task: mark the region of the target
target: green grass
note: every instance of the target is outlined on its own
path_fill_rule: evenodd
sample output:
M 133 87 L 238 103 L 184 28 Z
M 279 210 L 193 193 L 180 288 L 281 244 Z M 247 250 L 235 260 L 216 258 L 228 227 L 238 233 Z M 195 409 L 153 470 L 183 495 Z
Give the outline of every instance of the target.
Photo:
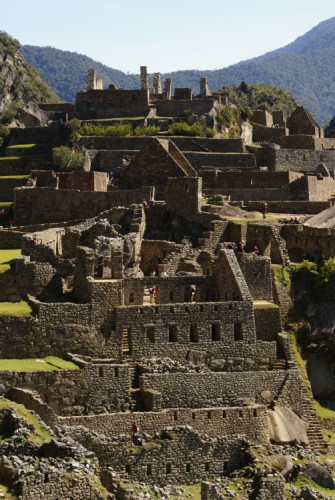
M 15 180 L 13 179 L 20 180 L 27 179 L 31 176 L 27 175 L 11 175 L 9 176 L 0 176 L 0 180 Z
M 12 371 L 25 372 L 48 371 L 56 371 L 60 369 L 71 370 L 77 370 L 80 368 L 73 363 L 62 359 L 51 356 L 41 359 L 0 359 L 0 371 Z
M 257 303 L 257 301 L 255 302 L 253 302 L 254 309 L 278 309 L 279 307 L 278 305 L 271 302 L 267 302 Z
M 291 282 L 290 269 L 280 264 L 272 264 L 271 266 L 274 271 L 276 279 L 285 286 L 290 286 Z
M 323 419 L 335 419 L 335 411 L 332 410 L 328 408 L 324 407 L 317 401 L 315 401 L 315 405 L 318 417 L 319 417 Z
M 18 257 L 21 253 L 21 249 L 8 249 L 6 250 L 0 250 L 0 273 L 2 273 L 10 269 L 10 262 Z
M 0 302 L 0 315 L 7 315 L 22 316 L 31 314 L 32 310 L 29 304 L 25 301 L 21 301 L 19 302 Z
M 300 489 L 305 486 L 308 486 L 319 492 L 323 493 L 326 498 L 334 498 L 335 500 L 335 491 L 324 488 L 318 485 L 318 484 L 311 480 L 303 476 L 299 476 L 297 480 L 291 483 L 296 487 Z
M 80 368 L 77 365 L 72 362 L 64 360 L 60 358 L 53 356 L 48 356 L 44 358 L 45 362 L 57 368 L 62 369 L 71 370 L 75 369 L 76 370 Z
M 323 440 L 328 444 L 334 444 L 335 442 L 335 433 L 326 429 L 322 429 L 323 436 Z
M 0 408 L 14 409 L 16 414 L 25 419 L 27 423 L 34 426 L 34 430 L 31 431 L 28 440 L 38 445 L 42 444 L 46 441 L 50 441 L 54 438 L 48 431 L 43 428 L 40 422 L 35 415 L 34 415 L 27 409 L 22 405 L 8 400 L 0 396 Z
M 0 201 L 0 207 L 5 207 L 14 205 L 12 204 L 14 203 L 10 201 L 4 202 L 4 201 Z
M 9 491 L 8 487 L 4 484 L 0 484 L 0 491 L 6 496 L 2 497 L 6 500 L 14 500 L 15 498 Z

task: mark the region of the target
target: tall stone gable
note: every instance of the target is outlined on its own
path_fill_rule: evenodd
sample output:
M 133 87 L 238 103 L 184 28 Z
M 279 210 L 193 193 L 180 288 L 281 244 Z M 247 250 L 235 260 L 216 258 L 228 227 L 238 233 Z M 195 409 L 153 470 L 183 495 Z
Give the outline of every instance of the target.
M 164 191 L 168 178 L 175 177 L 196 176 L 195 172 L 186 158 L 170 140 L 153 138 L 148 140 L 143 148 L 123 171 L 121 185 L 126 189 L 131 189 L 134 187 L 153 185 L 158 193 Z

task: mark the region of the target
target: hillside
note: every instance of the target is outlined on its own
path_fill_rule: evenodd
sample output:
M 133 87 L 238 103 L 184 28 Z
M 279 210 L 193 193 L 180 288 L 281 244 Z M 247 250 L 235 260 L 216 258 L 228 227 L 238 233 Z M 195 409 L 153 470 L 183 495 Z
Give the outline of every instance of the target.
M 243 80 L 249 83 L 261 83 L 290 91 L 298 103 L 308 108 L 320 124 L 324 124 L 330 121 L 335 112 L 335 84 L 333 76 L 333 69 L 335 61 L 335 17 L 321 23 L 305 34 L 286 46 L 252 59 L 218 70 L 189 70 L 173 72 L 169 74 L 163 74 L 161 78 L 172 77 L 173 85 L 178 87 L 191 86 L 195 93 L 199 91 L 199 77 L 207 75 L 210 88 L 216 89 L 226 85 L 237 85 Z M 23 46 L 22 51 L 29 62 L 38 69 L 42 77 L 50 84 L 63 100 L 73 102 L 78 89 L 86 88 L 86 78 L 87 70 L 92 67 L 96 68 L 98 75 L 104 78 L 105 86 L 112 82 L 119 87 L 134 88 L 139 87 L 139 75 L 129 74 L 110 68 L 87 57 L 76 53 L 63 51 L 49 47 Z M 159 71 L 159 67 L 153 69 Z
M 37 103 L 42 101 L 45 102 L 58 102 L 59 98 L 46 82 L 44 82 L 36 70 L 28 63 L 20 52 L 20 45 L 18 41 L 12 38 L 4 32 L 0 32 L 0 113 L 11 106 L 11 104 L 20 102 L 25 103 L 32 101 Z

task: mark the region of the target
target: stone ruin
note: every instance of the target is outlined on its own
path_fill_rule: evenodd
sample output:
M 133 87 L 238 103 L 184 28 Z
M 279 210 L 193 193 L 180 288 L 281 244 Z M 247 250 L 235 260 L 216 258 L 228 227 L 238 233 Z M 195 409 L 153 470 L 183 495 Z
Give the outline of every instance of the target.
M 32 185 L 15 188 L 15 221 L 13 230 L 0 230 L 0 247 L 22 246 L 22 253 L 13 269 L 0 277 L 3 298 L 27 299 L 33 311 L 29 316 L 0 316 L 0 354 L 2 358 L 26 358 L 52 356 L 71 359 L 80 369 L 49 372 L 0 372 L 0 394 L 31 409 L 55 432 L 59 432 L 83 446 L 100 463 L 95 470 L 111 490 L 116 486 L 105 471 L 110 468 L 121 477 L 162 486 L 171 483 L 189 484 L 226 476 L 247 461 L 245 450 L 251 445 L 265 445 L 271 440 L 283 443 L 298 443 L 323 452 L 324 444 L 315 411 L 292 354 L 290 342 L 281 325 L 291 303 L 288 293 L 274 278 L 270 263 L 286 264 L 310 251 L 322 234 L 317 228 L 305 226 L 276 226 L 265 223 L 233 224 L 226 219 L 219 207 L 205 206 L 204 196 L 226 196 L 227 203 L 258 211 L 263 200 L 267 200 L 269 211 L 315 213 L 330 206 L 335 190 L 332 141 L 324 136 L 307 112 L 300 108 L 286 123 L 282 114 L 254 113 L 253 130 L 265 141 L 256 151 L 241 139 L 169 138 L 81 138 L 81 144 L 90 154 L 92 171 L 66 174 L 44 169 L 31 169 Z M 73 114 L 82 119 L 147 114 L 152 104 L 146 68 L 141 67 L 141 90 L 103 90 L 93 71 L 89 73 L 88 90 L 78 94 Z M 160 75 L 155 73 L 154 86 L 156 113 L 169 109 L 173 117 L 178 117 L 180 103 L 211 111 L 218 99 L 209 90 L 204 78 L 197 100 L 184 89 L 176 89 L 172 100 L 170 81 L 161 94 Z M 284 427 L 275 437 L 268 423 L 270 412 L 273 423 L 282 417 L 296 431 L 288 437 Z M 323 231 L 322 249 L 328 256 L 335 254 L 333 231 Z M 229 243 L 244 240 L 245 252 L 235 252 Z M 35 494 L 45 487 L 31 483 L 26 491 Z M 81 493 L 94 498 L 85 479 Z M 110 182 L 110 173 L 120 171 L 117 184 Z M 132 437 L 133 421 L 139 423 L 140 433 Z M 32 133 L 28 131 L 16 133 L 17 141 Z M 250 251 L 257 243 L 261 256 Z M 156 287 L 154 298 L 148 291 Z

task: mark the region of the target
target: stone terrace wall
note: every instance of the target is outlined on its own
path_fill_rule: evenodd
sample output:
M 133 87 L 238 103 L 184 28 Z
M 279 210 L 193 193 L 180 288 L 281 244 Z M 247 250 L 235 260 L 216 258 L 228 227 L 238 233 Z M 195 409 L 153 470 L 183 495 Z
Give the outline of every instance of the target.
M 16 231 L 5 229 L 0 229 L 0 248 L 3 249 L 16 249 L 21 248 L 22 237 L 23 233 Z
M 276 172 L 260 171 L 256 170 L 252 171 L 228 171 L 205 168 L 199 171 L 199 175 L 203 178 L 204 187 L 207 188 L 233 189 L 237 190 L 248 189 L 260 190 L 269 189 L 277 189 L 279 190 L 303 176 L 303 174 L 292 172 Z
M 116 206 L 128 206 L 134 203 L 142 203 L 143 199 L 150 199 L 151 188 L 145 186 L 144 188 L 125 191 L 93 192 L 83 192 L 75 190 L 60 190 L 49 188 L 28 188 L 15 190 L 15 224 L 19 225 L 32 224 L 47 222 L 58 222 L 70 220 L 89 218 L 99 214 Z
M 291 386 L 285 395 L 285 400 L 280 403 L 291 406 L 294 411 L 301 411 L 301 381 L 298 373 L 294 370 L 285 371 L 281 370 L 265 371 L 254 371 L 234 373 L 233 377 L 231 373 L 208 373 L 196 374 L 192 373 L 156 374 L 144 374 L 140 376 L 140 385 L 141 391 L 153 390 L 161 393 L 162 407 L 167 408 L 181 407 L 185 408 L 216 407 L 224 405 L 236 406 L 236 401 L 253 400 L 257 403 L 262 403 L 262 391 L 270 391 L 273 397 L 277 399 L 281 392 L 284 381 Z
M 242 153 L 211 153 L 189 152 L 184 152 L 184 155 L 191 164 L 194 169 L 198 170 L 202 167 L 230 168 L 243 169 L 256 169 L 256 162 L 254 154 Z
M 189 137 L 169 136 L 168 138 L 172 140 L 181 151 L 209 151 L 217 153 L 243 153 L 244 149 L 243 148 L 242 139 L 213 139 L 196 137 L 196 138 Z M 89 149 L 103 150 L 102 153 L 106 154 L 106 150 L 123 151 L 128 154 L 131 151 L 137 151 L 142 149 L 146 142 L 148 142 L 150 139 L 146 137 L 125 137 L 103 136 L 88 136 L 80 138 L 79 143 L 83 146 Z
M 0 197 L 1 201 L 7 202 L 12 201 L 14 197 L 13 192 L 15 188 L 23 186 L 26 184 L 27 178 L 20 178 L 0 177 Z
M 278 333 L 282 331 L 281 315 L 279 307 L 275 307 L 277 308 L 262 306 L 264 307 L 255 307 L 254 313 L 255 317 L 256 330 L 258 339 L 267 342 L 272 342 L 277 340 Z
M 158 101 L 156 103 L 156 112 L 157 116 L 162 117 L 185 117 L 186 121 L 186 116 L 185 112 L 192 111 L 197 115 L 202 115 L 206 114 L 211 113 L 217 102 L 213 99 L 209 100 L 192 100 Z
M 124 405 L 129 406 L 130 376 L 130 367 L 125 365 L 107 364 L 87 364 L 83 369 L 75 370 L 64 370 L 40 372 L 0 372 L 0 383 L 1 395 L 5 395 L 10 388 L 32 389 L 41 395 L 43 399 L 57 415 L 79 415 L 85 413 L 102 413 L 106 411 L 120 411 L 125 409 Z
M 58 417 L 58 425 L 75 426 L 86 426 L 89 430 L 101 433 L 110 438 L 123 434 L 130 435 L 131 427 L 135 418 L 142 431 L 152 435 L 156 432 L 160 432 L 163 428 L 179 425 L 189 425 L 196 431 L 204 433 L 210 436 L 243 435 L 254 443 L 266 443 L 268 439 L 267 411 L 265 406 L 254 405 L 254 406 L 209 408 L 203 409 L 176 408 L 172 409 L 165 409 L 159 412 L 115 413 L 110 414 L 79 416 Z
M 268 142 L 280 144 L 283 136 L 287 134 L 288 130 L 284 128 L 278 128 L 268 127 L 253 123 L 253 142 L 255 143 L 264 141 L 268 141 Z
M 316 214 L 330 207 L 332 202 L 328 201 L 296 201 L 292 200 L 288 201 L 273 201 L 267 200 L 268 212 L 276 213 L 289 214 Z M 252 201 L 248 201 L 247 206 L 248 211 L 261 211 L 262 200 L 257 201 L 256 200 Z
M 56 123 L 46 127 L 20 128 L 13 129 L 11 139 L 11 144 L 23 144 L 48 143 L 53 142 L 54 138 L 59 134 L 58 128 L 58 124 Z

